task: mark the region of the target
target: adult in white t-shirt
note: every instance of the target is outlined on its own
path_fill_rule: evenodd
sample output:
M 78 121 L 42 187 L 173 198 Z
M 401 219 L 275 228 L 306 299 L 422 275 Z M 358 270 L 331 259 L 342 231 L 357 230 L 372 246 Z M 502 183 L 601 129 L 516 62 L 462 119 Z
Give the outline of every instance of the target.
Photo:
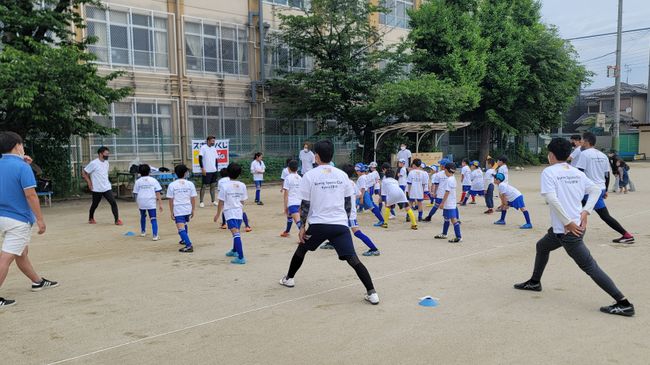
M 407 148 L 406 144 L 402 143 L 400 146 L 400 150 L 397 153 L 397 159 L 406 161 L 406 166 L 410 166 L 412 155 L 411 151 Z
M 607 156 L 595 148 L 596 140 L 596 136 L 592 133 L 588 132 L 583 134 L 583 150 L 580 154 L 579 161 L 575 167 L 583 171 L 589 179 L 593 181 L 601 190 L 600 196 L 594 208 L 597 213 L 602 220 L 613 229 L 623 236 L 612 241 L 616 243 L 626 243 L 630 244 L 634 242 L 634 237 L 615 219 L 610 215 L 606 206 L 605 201 L 608 195 L 607 190 L 609 183 L 611 167 Z
M 255 203 L 258 205 L 264 205 L 261 199 L 261 189 L 264 178 L 265 169 L 265 165 L 263 161 L 263 154 L 260 152 L 255 153 L 253 161 L 251 163 L 250 171 L 253 176 L 254 183 L 256 188 Z
M 312 169 L 315 162 L 315 157 L 313 152 L 309 148 L 309 144 L 305 143 L 302 150 L 299 153 L 299 158 L 301 165 L 301 174 L 303 175 L 307 172 Z
M 215 144 L 215 136 L 208 136 L 206 140 L 207 143 L 201 146 L 199 154 L 199 164 L 201 168 L 202 176 L 202 184 L 200 190 L 200 207 L 204 208 L 204 194 L 206 185 L 209 186 L 212 205 L 217 205 L 215 198 L 215 189 L 217 181 L 217 169 L 218 165 L 217 160 L 217 150 Z
M 582 172 L 566 163 L 571 151 L 571 146 L 569 142 L 560 138 L 554 138 L 548 146 L 548 158 L 551 165 L 542 171 L 541 182 L 541 192 L 549 205 L 551 218 L 551 227 L 546 235 L 537 243 L 534 269 L 531 277 L 528 281 L 514 285 L 515 289 L 535 291 L 542 291 L 541 278 L 550 256 L 550 252 L 562 247 L 583 271 L 593 279 L 596 284 L 611 296 L 617 302 L 612 305 L 599 308 L 604 313 L 628 316 L 634 315 L 634 307 L 619 290 L 611 279 L 598 265 L 591 255 L 583 240 L 587 225 L 587 218 L 600 196 L 602 190 Z M 581 201 L 586 194 L 589 198 L 583 206 Z
M 335 248 L 340 260 L 346 261 L 354 270 L 366 288 L 365 299 L 373 304 L 379 304 L 379 299 L 367 269 L 359 259 L 355 251 L 348 225 L 354 191 L 346 173 L 330 165 L 334 152 L 334 147 L 331 141 L 326 140 L 317 142 L 314 146 L 315 158 L 318 166 L 305 174 L 301 181 L 301 209 L 300 213 L 302 225 L 299 236 L 300 242 L 292 258 L 287 275 L 280 280 L 280 284 L 291 288 L 295 285 L 294 276 L 302 264 L 306 253 L 317 249 L 323 242 L 327 241 Z
M 109 164 L 108 160 L 110 156 L 110 150 L 106 147 L 100 147 L 97 152 L 98 156 L 95 160 L 91 161 L 83 170 L 82 175 L 92 193 L 92 203 L 89 212 L 89 224 L 95 224 L 94 213 L 103 197 L 109 202 L 114 217 L 114 221 L 117 226 L 123 224 L 119 217 L 118 207 L 112 192 L 112 187 L 109 178 Z

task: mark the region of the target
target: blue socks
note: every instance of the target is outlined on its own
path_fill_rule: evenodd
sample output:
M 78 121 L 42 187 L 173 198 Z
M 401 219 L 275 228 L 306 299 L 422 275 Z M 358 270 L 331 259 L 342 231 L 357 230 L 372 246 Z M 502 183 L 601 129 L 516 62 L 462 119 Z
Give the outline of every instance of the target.
M 376 206 L 375 205 L 372 209 L 373 214 L 376 216 L 379 221 L 380 222 L 384 222 L 384 220 L 382 216 L 378 207 Z
M 525 218 L 527 224 L 531 224 L 530 216 L 528 211 L 524 211 L 523 214 Z
M 153 236 L 157 236 L 158 234 L 158 226 L 156 216 L 156 209 L 150 209 L 146 210 L 140 210 L 140 221 L 141 231 L 142 233 L 146 232 L 146 225 L 147 211 L 151 220 L 152 230 Z
M 290 232 L 292 226 L 293 220 L 291 217 L 287 217 L 287 220 L 285 232 Z
M 354 236 L 358 238 L 368 246 L 370 250 L 375 251 L 377 250 L 377 248 L 369 237 L 364 234 L 361 230 L 359 230 L 354 233 Z
M 450 221 L 446 219 L 445 220 L 443 224 L 443 229 L 442 233 L 443 235 L 447 235 L 449 229 L 450 223 Z
M 460 222 L 457 221 L 454 225 L 454 229 L 455 235 L 457 238 L 461 238 Z
M 153 236 L 156 237 L 158 236 L 158 226 L 157 219 L 155 216 L 151 218 L 152 230 Z
M 500 220 L 503 221 L 505 221 L 506 214 L 507 212 L 506 210 L 502 210 L 501 212 L 501 216 Z
M 240 234 L 239 232 L 233 234 L 233 251 L 234 251 L 238 253 L 238 257 L 239 259 L 243 259 L 244 257 L 242 244 Z
M 186 228 L 184 229 L 179 229 L 178 232 L 181 239 L 185 244 L 187 248 L 192 246 L 191 240 L 190 242 L 189 236 L 187 231 L 187 226 L 185 226 Z
M 430 211 L 427 217 L 430 218 L 437 212 L 438 208 L 437 204 L 436 206 L 435 204 Z
M 246 213 L 244 211 L 243 213 L 243 221 L 245 225 L 245 227 L 250 227 L 248 217 Z
M 146 230 L 146 210 L 142 210 L 141 208 L 140 213 L 140 220 L 141 232 L 145 232 Z

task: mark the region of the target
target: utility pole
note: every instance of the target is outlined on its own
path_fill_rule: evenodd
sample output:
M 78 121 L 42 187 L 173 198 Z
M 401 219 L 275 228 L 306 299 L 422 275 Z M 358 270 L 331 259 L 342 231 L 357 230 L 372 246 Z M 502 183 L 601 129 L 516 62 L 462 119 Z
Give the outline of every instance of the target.
M 646 109 L 646 114 L 645 123 L 650 123 L 650 57 L 649 55 L 648 74 L 647 92 Z
M 618 0 L 618 13 L 617 36 L 615 79 L 615 86 L 614 109 L 615 109 L 614 120 L 612 135 L 612 148 L 618 152 L 619 152 L 619 143 L 620 121 L 620 104 L 621 82 L 621 58 L 622 36 L 622 26 L 623 4 L 623 0 Z

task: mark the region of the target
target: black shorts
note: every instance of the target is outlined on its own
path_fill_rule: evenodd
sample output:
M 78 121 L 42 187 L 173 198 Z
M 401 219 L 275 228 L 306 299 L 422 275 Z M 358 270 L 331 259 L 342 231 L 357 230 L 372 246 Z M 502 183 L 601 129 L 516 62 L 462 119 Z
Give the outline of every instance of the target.
M 202 176 L 202 184 L 206 185 L 208 184 L 212 184 L 217 182 L 217 173 L 215 172 L 208 172 L 204 175 L 206 176 Z
M 328 241 L 335 248 L 340 260 L 345 260 L 345 256 L 351 256 L 356 255 L 349 227 L 341 225 L 325 224 L 310 224 L 305 235 L 309 237 L 304 244 L 306 249 L 310 251 L 315 251 L 323 242 Z

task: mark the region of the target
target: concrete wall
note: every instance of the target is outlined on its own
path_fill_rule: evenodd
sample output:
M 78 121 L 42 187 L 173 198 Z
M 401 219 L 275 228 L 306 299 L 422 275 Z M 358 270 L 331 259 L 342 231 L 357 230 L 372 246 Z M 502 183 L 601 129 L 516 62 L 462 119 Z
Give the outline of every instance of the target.
M 642 126 L 640 127 L 639 128 L 639 153 L 645 153 L 648 158 L 650 158 L 650 126 Z

